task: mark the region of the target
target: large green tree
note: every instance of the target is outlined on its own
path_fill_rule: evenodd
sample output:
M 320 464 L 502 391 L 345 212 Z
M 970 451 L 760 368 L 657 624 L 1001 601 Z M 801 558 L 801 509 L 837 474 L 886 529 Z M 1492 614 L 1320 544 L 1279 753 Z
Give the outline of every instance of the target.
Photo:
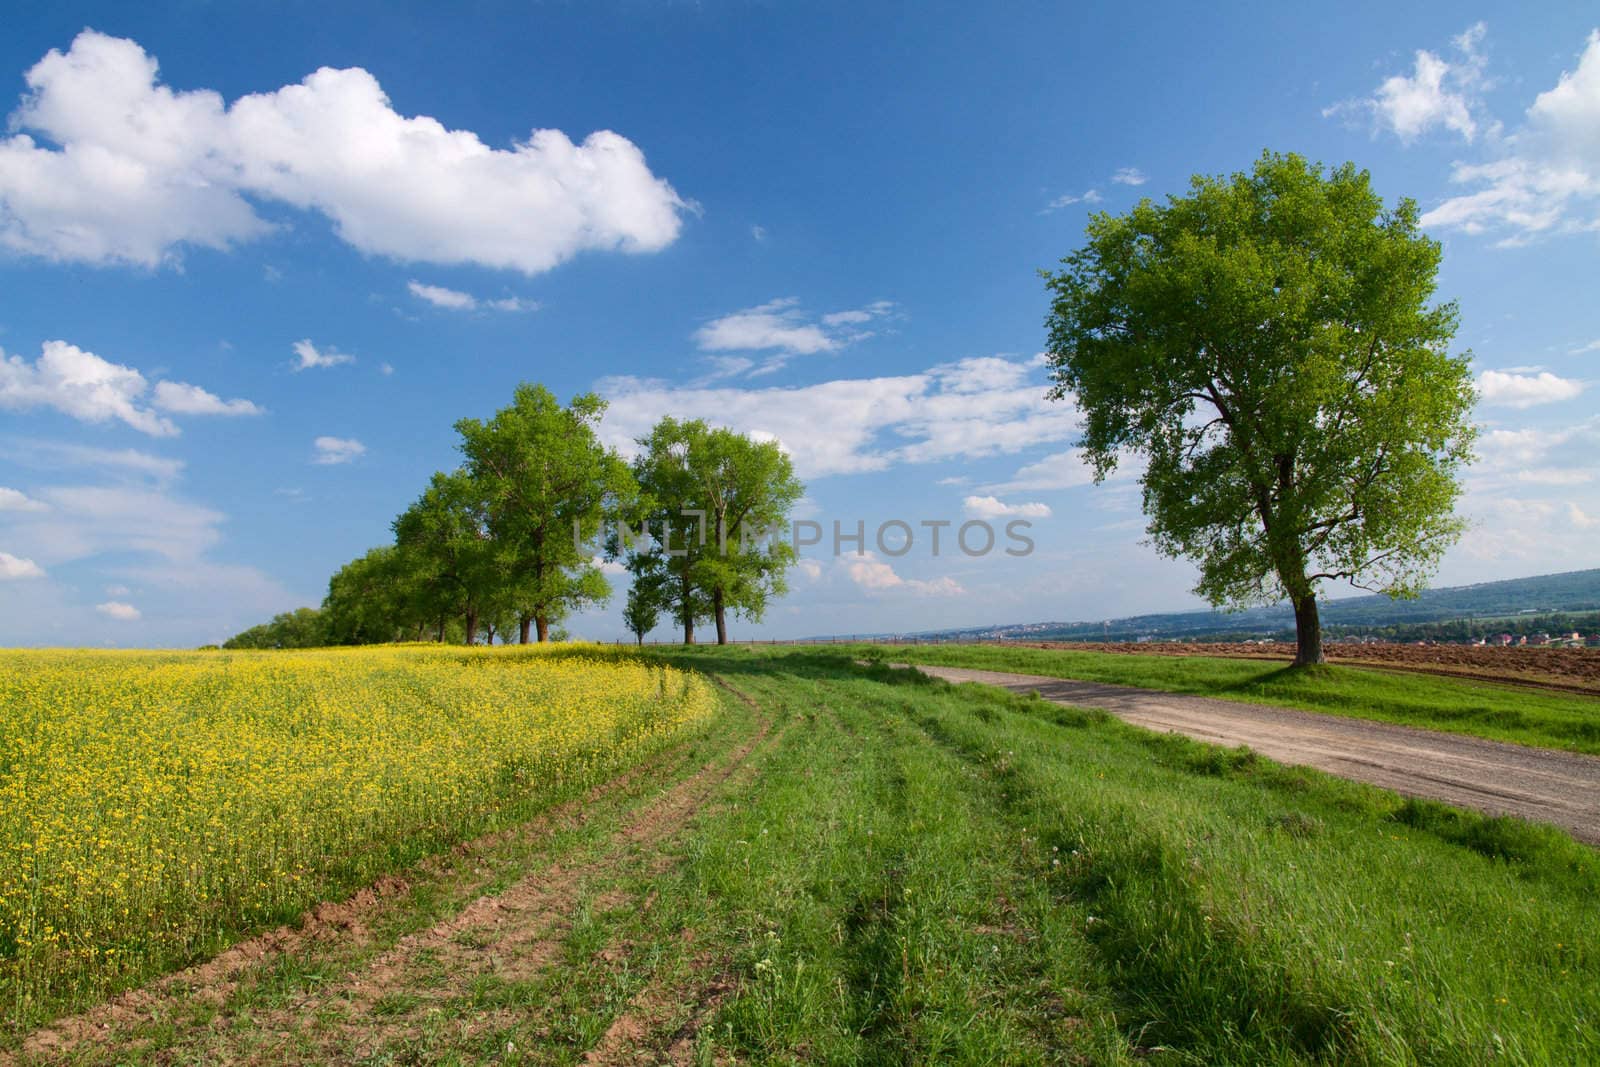
M 480 615 L 495 608 L 495 598 L 503 590 L 498 559 L 500 551 L 488 528 L 489 504 L 483 488 L 466 470 L 434 474 L 426 491 L 393 524 L 399 556 L 396 564 L 404 570 L 416 596 L 417 612 L 436 621 L 438 639 L 443 642 L 451 617 L 463 620 L 465 644 L 475 643 Z
M 1406 199 L 1387 209 L 1364 173 L 1351 164 L 1329 171 L 1298 156 L 1265 153 L 1249 173 L 1192 179 L 1189 194 L 1160 204 L 1145 200 L 1125 215 L 1097 214 L 1089 222 L 1086 245 L 1045 276 L 1054 301 L 1047 321 L 1055 398 L 1076 400 L 1085 418 L 1082 447 L 1100 480 L 1131 454 L 1144 462 L 1143 497 L 1153 544 L 1165 554 L 1199 561 L 1198 592 L 1220 606 L 1288 599 L 1294 605 L 1300 665 L 1323 660 L 1317 600 L 1320 583 L 1335 579 L 1400 597 L 1416 594 L 1464 527 L 1454 513 L 1460 468 L 1471 460 L 1473 391 L 1467 357 L 1448 353 L 1458 317 L 1455 304 L 1433 302 L 1441 247 L 1419 231 L 1417 205 Z
M 550 626 L 581 606 L 607 601 L 611 587 L 584 546 L 597 540 L 605 515 L 632 498 L 632 480 L 625 462 L 600 442 L 595 431 L 606 404 L 595 394 L 579 394 L 564 408 L 545 387 L 523 383 L 517 389 L 512 403 L 489 420 L 463 419 L 456 423 L 468 472 L 486 495 L 488 526 L 497 544 L 501 587 L 519 617 L 521 642 L 527 643 L 531 623 L 540 642 L 549 640 Z
M 410 638 L 420 639 L 426 620 L 419 611 L 413 576 L 407 572 L 400 552 L 394 545 L 376 547 L 345 565 L 331 577 L 322 610 L 327 639 L 330 644 L 362 644 L 381 643 Z
M 795 556 L 783 525 L 805 489 L 793 472 L 792 462 L 776 441 L 762 440 L 697 420 L 680 421 L 670 417 L 663 419 L 640 441 L 641 451 L 633 466 L 644 506 L 641 511 L 656 542 L 629 557 L 640 593 L 668 606 L 684 628 L 685 643 L 693 643 L 695 619 L 709 615 L 714 621 L 719 645 L 728 643 L 727 617 L 730 612 L 758 621 L 770 600 L 786 591 L 785 574 Z

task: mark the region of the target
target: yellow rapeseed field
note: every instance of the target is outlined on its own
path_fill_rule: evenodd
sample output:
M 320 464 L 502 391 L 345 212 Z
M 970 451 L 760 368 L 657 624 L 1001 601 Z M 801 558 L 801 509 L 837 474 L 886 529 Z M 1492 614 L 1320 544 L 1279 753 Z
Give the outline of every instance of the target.
M 702 678 L 597 647 L 497 650 L 408 646 L 298 652 L 0 651 L 0 990 L 13 1023 L 177 964 L 255 926 L 293 916 L 324 893 L 337 893 L 460 839 L 529 812 L 621 768 L 713 711 L 716 697 Z

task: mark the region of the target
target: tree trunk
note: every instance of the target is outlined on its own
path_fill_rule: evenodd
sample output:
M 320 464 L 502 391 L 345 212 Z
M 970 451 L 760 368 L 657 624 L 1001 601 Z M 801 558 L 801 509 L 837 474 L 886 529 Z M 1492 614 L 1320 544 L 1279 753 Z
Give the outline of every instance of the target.
M 1299 666 L 1325 663 L 1317 602 L 1314 593 L 1293 600 L 1296 624 L 1297 651 L 1294 663 Z
M 467 611 L 464 619 L 465 635 L 465 645 L 475 645 L 478 627 L 478 617 L 476 611 Z
M 519 643 L 525 645 L 530 642 L 530 635 L 533 618 L 531 615 L 524 615 L 519 617 Z
M 540 644 L 549 642 L 549 619 L 545 616 L 540 614 L 535 616 L 535 620 L 537 639 Z
M 692 612 L 692 591 L 687 569 L 682 572 L 680 581 L 682 621 L 684 630 L 684 645 L 691 645 L 695 644 L 694 633 L 694 618 Z
M 643 633 L 636 634 L 637 645 L 642 648 L 643 642 Z
M 726 620 L 726 608 L 723 590 L 719 588 L 713 591 L 713 601 L 717 641 L 717 645 L 726 645 L 728 642 Z
M 441 616 L 438 620 L 437 625 L 436 639 L 437 643 L 443 643 L 445 639 L 446 622 L 445 618 Z

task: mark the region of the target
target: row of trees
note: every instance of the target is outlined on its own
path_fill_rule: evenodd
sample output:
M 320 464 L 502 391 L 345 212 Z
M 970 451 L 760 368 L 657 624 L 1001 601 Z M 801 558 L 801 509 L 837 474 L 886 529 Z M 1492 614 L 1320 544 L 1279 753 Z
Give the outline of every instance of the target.
M 549 641 L 572 612 L 607 603 L 612 591 L 601 561 L 623 559 L 633 579 L 624 621 L 640 641 L 664 614 L 681 626 L 685 643 L 693 643 L 697 622 L 713 619 L 719 643 L 726 643 L 728 614 L 758 620 L 773 597 L 782 595 L 794 551 L 786 538 L 751 536 L 751 532 L 781 529 L 804 490 L 779 444 L 690 421 L 663 418 L 640 443 L 632 464 L 601 443 L 597 430 L 606 403 L 595 394 L 581 394 L 564 407 L 544 386 L 522 384 L 510 405 L 488 420 L 464 419 L 456 423 L 463 461 L 455 470 L 435 473 L 421 496 L 393 521 L 394 542 L 371 550 L 333 574 L 321 610 L 280 628 L 278 620 L 235 637 L 231 647 L 378 643 L 402 640 Z

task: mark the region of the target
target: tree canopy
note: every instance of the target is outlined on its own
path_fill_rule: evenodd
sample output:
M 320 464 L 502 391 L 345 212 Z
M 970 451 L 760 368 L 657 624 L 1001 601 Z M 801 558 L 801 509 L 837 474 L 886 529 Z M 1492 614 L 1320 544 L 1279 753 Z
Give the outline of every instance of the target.
M 640 496 L 633 514 L 654 539 L 632 551 L 628 563 L 642 598 L 671 614 L 683 626 L 685 643 L 693 643 L 696 620 L 710 616 L 715 622 L 718 644 L 728 642 L 727 613 L 759 621 L 770 599 L 786 591 L 785 572 L 794 560 L 794 551 L 781 528 L 804 491 L 788 456 L 774 440 L 760 440 L 697 420 L 680 421 L 667 416 L 639 441 L 641 452 L 632 465 Z
M 1198 592 L 1220 606 L 1289 599 L 1296 608 L 1299 663 L 1322 661 L 1316 598 L 1320 582 L 1337 579 L 1397 596 L 1415 595 L 1464 526 L 1454 514 L 1460 468 L 1471 460 L 1473 390 L 1467 357 L 1448 353 L 1458 317 L 1454 303 L 1433 303 L 1441 247 L 1418 231 L 1418 208 L 1409 199 L 1387 209 L 1364 173 L 1350 164 L 1328 171 L 1297 156 L 1266 153 L 1248 174 L 1193 178 L 1189 194 L 1158 204 L 1147 199 L 1125 215 L 1097 214 L 1089 222 L 1086 244 L 1045 277 L 1053 302 L 1047 322 L 1055 399 L 1074 399 L 1084 415 L 1083 449 L 1099 480 L 1130 458 L 1140 461 L 1148 531 L 1160 552 L 1200 562 Z

